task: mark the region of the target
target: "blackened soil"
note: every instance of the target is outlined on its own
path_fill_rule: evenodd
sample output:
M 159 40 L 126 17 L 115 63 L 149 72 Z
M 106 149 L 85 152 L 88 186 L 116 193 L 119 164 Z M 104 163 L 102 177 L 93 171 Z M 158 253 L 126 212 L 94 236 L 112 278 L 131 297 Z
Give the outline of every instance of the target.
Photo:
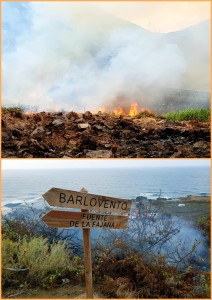
M 173 121 L 160 117 L 117 117 L 110 114 L 94 114 L 87 112 L 83 114 L 79 114 L 72 112 L 66 114 L 58 113 L 48 113 L 44 112 L 38 113 L 16 115 L 9 112 L 2 112 L 2 157 L 7 158 L 112 158 L 210 158 L 210 122 L 185 121 L 179 122 Z

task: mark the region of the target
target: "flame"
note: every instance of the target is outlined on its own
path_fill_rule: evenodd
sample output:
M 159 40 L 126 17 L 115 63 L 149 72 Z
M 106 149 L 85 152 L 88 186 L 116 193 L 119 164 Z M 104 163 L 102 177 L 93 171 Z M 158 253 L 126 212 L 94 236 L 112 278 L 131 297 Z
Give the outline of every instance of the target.
M 132 117 L 137 115 L 138 113 L 138 105 L 135 101 L 134 103 L 131 103 L 129 111 L 128 110 L 123 108 L 124 107 L 119 107 L 114 110 L 113 112 L 116 116 L 120 116 L 123 115 Z
M 108 113 L 119 117 L 120 116 L 128 116 L 133 117 L 137 115 L 141 110 L 139 110 L 139 106 L 138 103 L 134 102 L 132 103 L 131 104 L 129 108 L 125 107 L 119 106 L 112 110 L 108 110 L 104 107 L 100 107 L 102 108 L 98 109 L 98 112 L 94 112 L 95 113 L 99 113 L 99 112 L 104 113 Z
M 116 108 L 113 112 L 115 115 L 115 116 L 119 116 L 124 115 L 124 109 L 121 107 Z
M 138 114 L 138 105 L 135 101 L 134 103 L 132 103 L 130 108 L 129 115 L 130 116 L 132 117 Z

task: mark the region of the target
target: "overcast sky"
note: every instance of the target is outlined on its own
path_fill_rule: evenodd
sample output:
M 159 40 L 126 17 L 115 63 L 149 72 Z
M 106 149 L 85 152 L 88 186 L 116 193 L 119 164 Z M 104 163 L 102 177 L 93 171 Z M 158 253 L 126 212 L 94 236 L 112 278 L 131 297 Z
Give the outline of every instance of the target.
M 180 167 L 184 166 L 186 167 L 203 166 L 210 167 L 210 159 L 175 159 L 171 160 L 167 159 L 135 159 L 137 160 L 129 159 L 91 159 L 93 160 L 85 159 L 38 159 L 27 160 L 23 159 L 2 159 L 2 169 L 56 169 L 56 168 L 60 169 L 83 168 L 126 168 L 161 167 Z

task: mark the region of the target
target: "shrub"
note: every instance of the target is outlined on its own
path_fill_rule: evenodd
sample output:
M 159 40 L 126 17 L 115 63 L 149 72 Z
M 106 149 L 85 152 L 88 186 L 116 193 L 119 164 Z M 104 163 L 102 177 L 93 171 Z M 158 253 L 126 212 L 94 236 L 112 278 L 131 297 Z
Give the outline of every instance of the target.
M 176 121 L 193 120 L 204 122 L 205 122 L 209 121 L 210 117 L 210 110 L 208 109 L 186 109 L 188 110 L 184 110 L 176 112 L 171 112 L 166 114 L 165 116 L 168 120 L 169 119 Z
M 22 284 L 23 278 L 17 273 L 6 269 L 9 269 L 7 268 L 22 269 L 28 268 L 28 272 L 24 279 L 28 283 L 31 285 L 37 285 L 37 284 L 42 286 L 51 285 L 53 282 L 66 274 L 69 274 L 71 268 L 70 266 L 71 262 L 65 244 L 61 242 L 54 243 L 50 245 L 47 241 L 47 239 L 39 238 L 33 238 L 29 240 L 25 238 L 18 242 L 17 241 L 13 241 L 8 238 L 3 238 L 2 245 L 3 286 L 7 286 L 11 284 L 11 279 L 13 283 L 15 278 L 15 283 Z
M 209 286 L 210 282 L 210 274 L 206 272 L 199 273 L 194 269 L 190 267 L 183 271 L 178 270 L 173 266 L 166 263 L 165 258 L 156 255 L 152 256 L 147 255 L 143 256 L 140 254 L 132 253 L 120 259 L 111 254 L 102 253 L 101 257 L 94 267 L 94 274 L 100 281 L 100 289 L 103 294 L 111 298 L 191 298 L 207 298 L 210 294 L 210 290 Z
M 22 117 L 24 112 L 24 108 L 22 107 L 2 107 L 2 113 L 9 113 L 14 117 L 20 118 Z
M 19 241 L 21 237 L 31 237 L 35 234 L 33 233 L 30 227 L 26 226 L 26 224 L 20 220 L 14 219 L 4 218 L 4 222 L 2 228 L 2 233 L 3 237 L 6 237 L 12 240 L 13 241 Z
M 18 242 L 15 242 L 9 239 L 10 238 L 4 238 L 2 244 L 2 264 L 6 267 L 11 267 L 16 265 L 16 261 L 15 260 L 16 254 L 18 251 Z
M 201 217 L 197 219 L 197 223 L 199 227 L 209 239 L 210 237 L 210 218 L 208 217 Z

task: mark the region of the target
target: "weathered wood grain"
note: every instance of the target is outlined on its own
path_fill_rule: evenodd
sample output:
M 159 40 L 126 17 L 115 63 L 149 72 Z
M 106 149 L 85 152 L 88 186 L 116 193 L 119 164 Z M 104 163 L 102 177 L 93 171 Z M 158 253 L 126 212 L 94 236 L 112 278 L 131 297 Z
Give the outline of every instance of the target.
M 50 206 L 53 206 L 69 208 L 77 208 L 82 209 L 93 210 L 103 212 L 112 212 L 129 213 L 131 207 L 132 201 L 125 199 L 116 198 L 112 197 L 92 194 L 68 190 L 57 188 L 52 188 L 42 196 L 47 201 Z
M 109 229 L 107 228 L 114 229 L 123 229 L 127 228 L 128 222 L 128 216 L 124 216 L 101 214 L 96 214 L 85 212 L 76 212 L 62 211 L 52 210 L 45 214 L 42 219 L 48 226 L 52 228 L 96 228 Z

